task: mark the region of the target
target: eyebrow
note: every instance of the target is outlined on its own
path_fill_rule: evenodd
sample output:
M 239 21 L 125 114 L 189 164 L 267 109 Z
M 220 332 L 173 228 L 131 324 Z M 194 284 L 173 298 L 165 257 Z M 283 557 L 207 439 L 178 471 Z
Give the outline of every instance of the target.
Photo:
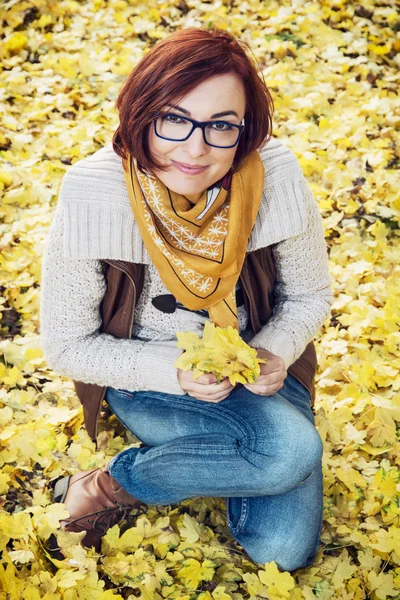
M 232 110 L 228 110 L 230 111 L 225 111 L 213 114 L 210 118 L 216 118 L 229 115 L 234 115 L 240 118 L 238 114 L 234 111 Z M 191 113 L 185 109 L 177 105 L 169 104 L 167 105 L 178 110 L 189 116 L 190 116 Z

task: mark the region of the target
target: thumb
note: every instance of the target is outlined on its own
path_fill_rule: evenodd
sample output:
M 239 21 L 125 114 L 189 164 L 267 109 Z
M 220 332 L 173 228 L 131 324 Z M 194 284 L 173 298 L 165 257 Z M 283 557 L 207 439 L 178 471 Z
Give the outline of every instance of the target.
M 195 380 L 193 380 L 197 383 L 205 384 L 209 384 L 216 383 L 217 379 L 215 375 L 211 373 L 205 373 Z

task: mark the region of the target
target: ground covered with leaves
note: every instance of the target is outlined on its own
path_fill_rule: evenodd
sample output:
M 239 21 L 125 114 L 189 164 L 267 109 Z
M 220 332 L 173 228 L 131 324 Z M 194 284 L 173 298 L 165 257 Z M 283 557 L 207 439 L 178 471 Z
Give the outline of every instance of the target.
M 155 1 L 150 5 L 132 0 L 3 0 L 0 7 L 1 46 L 0 103 L 0 252 L 0 600 L 92 600 L 125 599 L 234 600 L 259 598 L 305 600 L 400 598 L 400 328 L 400 222 L 400 108 L 398 95 L 400 56 L 400 18 L 394 0 L 364 2 L 362 6 L 343 0 L 277 2 L 268 0 Z M 149 507 L 108 531 L 99 554 L 80 545 L 82 535 L 58 531 L 59 520 L 68 516 L 62 505 L 53 503 L 49 483 L 59 476 L 101 466 L 122 449 L 139 443 L 104 406 L 98 453 L 84 430 L 82 412 L 71 381 L 55 374 L 47 367 L 39 341 L 39 310 L 42 252 L 63 176 L 70 165 L 109 142 L 117 125 L 115 102 L 119 88 L 136 62 L 157 40 L 186 25 L 223 27 L 250 43 L 275 101 L 274 134 L 296 154 L 319 204 L 326 231 L 335 296 L 334 307 L 317 340 L 318 361 L 316 423 L 324 444 L 324 523 L 321 545 L 312 568 L 281 574 L 275 564 L 255 565 L 228 533 L 224 498 L 195 498 L 170 507 Z M 47 551 L 50 535 L 55 534 L 63 554 L 58 560 Z

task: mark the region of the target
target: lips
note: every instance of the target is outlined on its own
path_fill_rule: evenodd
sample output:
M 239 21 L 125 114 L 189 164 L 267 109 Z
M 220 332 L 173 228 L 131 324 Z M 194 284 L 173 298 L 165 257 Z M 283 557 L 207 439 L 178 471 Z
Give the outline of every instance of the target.
M 172 161 L 174 166 L 183 173 L 195 175 L 204 171 L 209 167 L 207 166 L 201 167 L 195 166 L 197 167 L 185 165 L 181 163 L 175 162 L 177 161 Z

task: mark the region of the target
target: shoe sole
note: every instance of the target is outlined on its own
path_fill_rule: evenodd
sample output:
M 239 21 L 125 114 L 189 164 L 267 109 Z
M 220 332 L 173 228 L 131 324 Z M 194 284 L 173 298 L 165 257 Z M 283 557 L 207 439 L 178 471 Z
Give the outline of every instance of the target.
M 57 481 L 54 487 L 54 498 L 56 502 L 64 502 L 65 499 L 68 491 L 69 483 L 71 476 L 69 475 Z

